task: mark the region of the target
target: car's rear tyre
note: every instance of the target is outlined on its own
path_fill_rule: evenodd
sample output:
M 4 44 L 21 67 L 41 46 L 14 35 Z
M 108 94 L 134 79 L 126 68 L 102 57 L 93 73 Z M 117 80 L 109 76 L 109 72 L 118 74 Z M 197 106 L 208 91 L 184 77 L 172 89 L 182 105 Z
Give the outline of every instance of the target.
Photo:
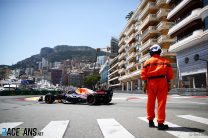
M 97 99 L 95 95 L 88 95 L 87 98 L 87 102 L 89 105 L 93 105 L 97 104 Z
M 103 103 L 105 104 L 109 104 L 111 102 L 112 98 L 111 96 L 107 96 L 106 98 L 105 96 Z
M 45 102 L 48 104 L 50 104 L 54 102 L 55 100 L 55 96 L 53 94 L 49 93 L 45 95 Z

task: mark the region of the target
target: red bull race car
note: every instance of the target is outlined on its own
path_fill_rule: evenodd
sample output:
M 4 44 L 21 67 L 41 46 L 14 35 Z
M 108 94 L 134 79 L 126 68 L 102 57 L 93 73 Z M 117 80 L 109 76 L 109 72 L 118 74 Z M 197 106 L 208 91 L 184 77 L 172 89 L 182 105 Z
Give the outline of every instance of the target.
M 60 103 L 74 103 L 72 104 L 81 103 L 86 103 L 90 105 L 103 104 L 109 104 L 111 102 L 113 94 L 113 91 L 111 90 L 98 90 L 94 91 L 90 89 L 86 88 L 77 88 L 76 90 L 72 90 L 67 92 L 63 92 L 62 94 L 54 95 L 50 93 L 46 94 L 45 97 L 41 96 L 38 101 L 40 102 L 45 101 L 45 103 L 49 104 L 54 103 L 55 99 L 56 100 Z

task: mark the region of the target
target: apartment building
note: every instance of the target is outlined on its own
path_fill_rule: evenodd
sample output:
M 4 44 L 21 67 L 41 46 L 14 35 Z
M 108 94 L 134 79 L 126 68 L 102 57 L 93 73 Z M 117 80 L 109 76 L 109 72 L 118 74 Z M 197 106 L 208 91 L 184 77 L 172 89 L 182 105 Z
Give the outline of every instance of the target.
M 119 78 L 118 80 L 120 81 L 122 89 L 122 91 L 133 91 L 138 89 L 141 88 L 141 81 L 139 77 L 140 75 L 140 66 L 139 59 L 140 55 L 138 51 L 140 46 L 139 38 L 139 34 L 140 34 L 138 30 L 139 25 L 138 14 L 140 12 L 135 12 L 131 18 L 129 20 L 123 31 L 121 33 L 119 37 L 119 45 L 118 68 Z
M 172 10 L 168 14 L 167 18 L 170 22 L 174 22 L 176 24 L 169 29 L 168 35 L 173 39 L 177 39 L 176 43 L 171 44 L 169 51 L 177 53 L 177 62 L 179 70 L 180 87 L 195 88 L 199 88 L 207 86 L 208 88 L 208 76 L 207 65 L 206 61 L 199 60 L 197 61 L 194 60 L 195 55 L 198 55 L 200 59 L 208 60 L 208 6 L 208 1 L 206 0 L 167 0 L 166 3 L 169 4 Z
M 167 20 L 168 13 L 172 10 L 168 2 L 167 4 L 165 0 L 142 0 L 138 6 L 133 15 L 128 22 L 126 26 L 120 35 L 119 40 L 119 54 L 118 58 L 119 66 L 119 73 L 120 75 L 119 80 L 122 86 L 122 90 L 132 91 L 137 90 L 142 88 L 142 82 L 140 78 L 141 69 L 145 61 L 150 58 L 149 51 L 149 47 L 155 44 L 160 44 L 162 49 L 162 56 L 170 61 L 173 68 L 174 74 L 174 79 L 172 82 L 172 87 L 177 87 L 177 73 L 176 54 L 168 50 L 171 44 L 176 41 L 176 37 L 170 37 L 168 33 L 169 29 L 174 23 Z
M 121 90 L 121 85 L 119 81 L 118 80 L 119 76 L 118 71 L 118 63 L 119 65 L 118 60 L 118 56 L 112 59 L 109 59 L 109 68 L 108 73 L 109 71 L 108 78 L 108 86 L 110 89 L 117 90 Z

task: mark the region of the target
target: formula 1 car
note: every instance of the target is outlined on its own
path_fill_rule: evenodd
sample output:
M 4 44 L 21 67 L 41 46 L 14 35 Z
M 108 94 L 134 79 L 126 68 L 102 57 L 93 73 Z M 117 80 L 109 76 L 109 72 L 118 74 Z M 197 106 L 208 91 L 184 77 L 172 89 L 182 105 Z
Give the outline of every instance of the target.
M 107 104 L 111 102 L 113 94 L 113 91 L 111 90 L 99 90 L 95 91 L 85 88 L 78 88 L 78 89 L 68 92 L 63 92 L 62 94 L 54 95 L 50 93 L 46 94 L 44 99 L 42 96 L 41 96 L 38 101 L 44 101 L 48 104 L 54 103 L 55 100 L 58 100 L 59 103 L 74 103 L 72 104 L 81 103 L 86 103 L 90 105 L 103 104 Z

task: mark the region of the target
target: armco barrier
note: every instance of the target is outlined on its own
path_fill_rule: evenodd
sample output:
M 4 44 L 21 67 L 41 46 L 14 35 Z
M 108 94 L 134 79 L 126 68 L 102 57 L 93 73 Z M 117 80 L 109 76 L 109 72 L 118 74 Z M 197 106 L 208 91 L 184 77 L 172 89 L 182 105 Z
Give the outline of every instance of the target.
M 205 88 L 175 88 L 177 89 L 172 89 L 170 92 L 170 94 L 176 94 L 184 96 L 207 96 L 208 94 L 208 90 Z
M 10 91 L 4 90 L 6 91 L 0 91 L 0 96 L 7 96 L 22 95 L 45 95 L 50 92 L 50 93 L 55 94 L 62 93 L 62 91 L 25 91 L 27 90 L 20 91 L 22 90 L 14 91 Z

